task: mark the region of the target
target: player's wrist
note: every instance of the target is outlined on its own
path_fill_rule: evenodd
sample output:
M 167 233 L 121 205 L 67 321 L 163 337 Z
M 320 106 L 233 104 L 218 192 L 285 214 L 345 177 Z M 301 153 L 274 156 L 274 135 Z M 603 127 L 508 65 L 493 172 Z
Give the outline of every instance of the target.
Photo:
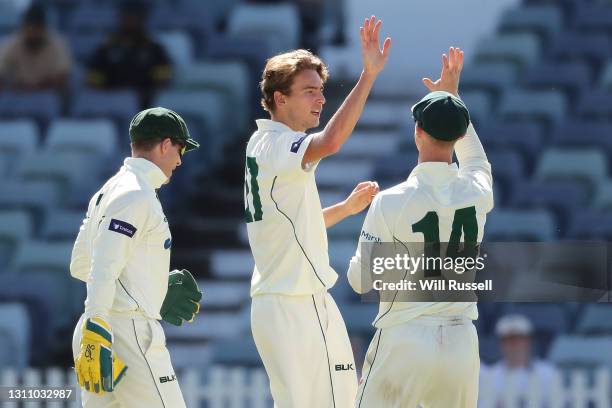
M 379 72 L 375 72 L 371 69 L 364 68 L 360 76 L 360 80 L 373 83 L 375 80 Z

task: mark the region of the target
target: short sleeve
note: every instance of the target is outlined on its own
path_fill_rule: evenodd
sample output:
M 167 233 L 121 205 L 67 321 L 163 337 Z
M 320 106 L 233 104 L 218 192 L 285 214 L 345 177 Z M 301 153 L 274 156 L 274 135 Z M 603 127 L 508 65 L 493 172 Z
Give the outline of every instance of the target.
M 274 141 L 272 151 L 273 163 L 275 170 L 281 173 L 300 171 L 313 171 L 319 162 L 308 164 L 304 169 L 302 166 L 302 161 L 305 153 L 314 135 L 309 135 L 299 132 L 286 132 L 278 135 Z

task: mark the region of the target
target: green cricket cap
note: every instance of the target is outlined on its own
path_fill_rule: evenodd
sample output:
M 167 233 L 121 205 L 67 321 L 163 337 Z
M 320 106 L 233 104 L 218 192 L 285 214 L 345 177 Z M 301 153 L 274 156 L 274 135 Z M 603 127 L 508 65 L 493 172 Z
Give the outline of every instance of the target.
M 170 138 L 185 145 L 185 152 L 199 148 L 199 143 L 190 137 L 189 131 L 185 122 L 175 111 L 161 107 L 154 107 L 140 112 L 135 115 L 130 124 L 129 133 L 132 141 L 154 139 L 161 139 Z
M 470 117 L 468 109 L 461 99 L 445 91 L 436 91 L 428 94 L 412 107 L 413 118 L 423 130 L 436 139 L 444 141 L 453 141 L 465 135 L 470 122 Z

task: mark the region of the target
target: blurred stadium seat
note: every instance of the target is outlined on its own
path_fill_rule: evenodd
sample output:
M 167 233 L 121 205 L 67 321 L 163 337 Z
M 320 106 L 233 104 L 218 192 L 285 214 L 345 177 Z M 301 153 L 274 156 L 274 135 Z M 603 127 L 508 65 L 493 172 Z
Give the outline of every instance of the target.
M 30 320 L 27 309 L 21 303 L 0 303 L 0 339 L 8 339 L 9 343 L 12 347 L 8 348 L 13 352 L 0 357 L 2 367 L 13 367 L 19 370 L 25 369 L 29 365 L 30 343 Z
M 297 48 L 300 40 L 299 36 L 301 28 L 298 11 L 295 5 L 290 3 L 278 4 L 262 4 L 254 5 L 242 3 L 235 6 L 230 13 L 228 23 L 228 33 L 233 36 L 238 37 L 250 37 L 265 38 L 271 46 L 270 51 L 276 53 Z M 269 23 L 274 20 L 274 24 Z
M 593 189 L 608 176 L 608 164 L 606 155 L 599 150 L 591 148 L 589 149 L 567 149 L 551 148 L 544 151 L 538 163 L 534 177 L 539 180 L 575 180 L 587 183 Z
M 590 304 L 585 306 L 585 308 L 577 323 L 576 332 L 583 335 L 592 335 L 596 336 L 605 335 L 612 335 L 612 319 L 609 318 L 612 316 L 612 305 L 608 304 Z
M 505 120 L 531 120 L 542 121 L 548 124 L 552 124 L 563 119 L 568 108 L 565 96 L 559 91 L 550 90 L 546 91 L 511 90 L 505 93 L 501 101 L 499 111 L 500 116 Z
M 552 214 L 546 210 L 502 210 L 500 209 L 490 214 L 487 220 L 485 231 L 485 236 L 488 241 L 514 241 L 518 242 L 527 241 L 552 241 L 557 236 L 556 229 L 556 223 Z
M 108 119 L 83 120 L 65 119 L 60 119 L 51 123 L 47 136 L 45 146 L 47 150 L 57 153 L 66 152 L 75 152 L 103 156 L 109 156 L 117 150 L 117 139 L 115 127 Z
M 536 35 L 524 33 L 522 34 L 504 34 L 483 39 L 478 45 L 474 59 L 477 63 L 488 62 L 509 62 L 521 67 L 534 64 L 540 55 L 540 44 Z
M 612 349 L 612 337 L 590 337 L 570 335 L 565 335 L 557 338 L 554 342 L 550 351 L 549 356 L 551 361 L 565 368 L 578 367 L 585 367 L 594 368 L 601 365 L 612 366 L 612 354 L 608 351 Z
M 541 36 L 543 40 L 548 40 L 561 31 L 563 20 L 562 12 L 559 7 L 552 5 L 532 6 L 525 6 L 521 5 L 513 9 L 507 10 L 501 17 L 499 25 L 500 32 L 505 33 L 520 33 L 524 32 L 533 33 Z

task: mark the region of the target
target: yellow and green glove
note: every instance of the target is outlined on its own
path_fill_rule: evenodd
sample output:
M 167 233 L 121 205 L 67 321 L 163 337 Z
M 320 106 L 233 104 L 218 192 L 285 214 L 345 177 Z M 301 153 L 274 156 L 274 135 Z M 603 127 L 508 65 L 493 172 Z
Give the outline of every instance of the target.
M 202 294 L 198 287 L 197 282 L 188 270 L 184 269 L 182 270 L 174 270 L 170 272 L 167 293 L 161 308 L 160 313 L 163 320 L 169 323 L 180 327 L 184 321 L 192 322 L 200 309 L 199 301 L 201 300 Z
M 75 369 L 79 385 L 86 390 L 98 394 L 102 394 L 105 392 L 112 392 L 114 388 L 122 378 L 128 368 L 125 365 L 118 356 L 114 355 L 112 350 L 113 338 L 112 332 L 109 324 L 101 318 L 97 317 L 93 317 L 84 321 L 83 328 L 80 352 L 75 361 Z

